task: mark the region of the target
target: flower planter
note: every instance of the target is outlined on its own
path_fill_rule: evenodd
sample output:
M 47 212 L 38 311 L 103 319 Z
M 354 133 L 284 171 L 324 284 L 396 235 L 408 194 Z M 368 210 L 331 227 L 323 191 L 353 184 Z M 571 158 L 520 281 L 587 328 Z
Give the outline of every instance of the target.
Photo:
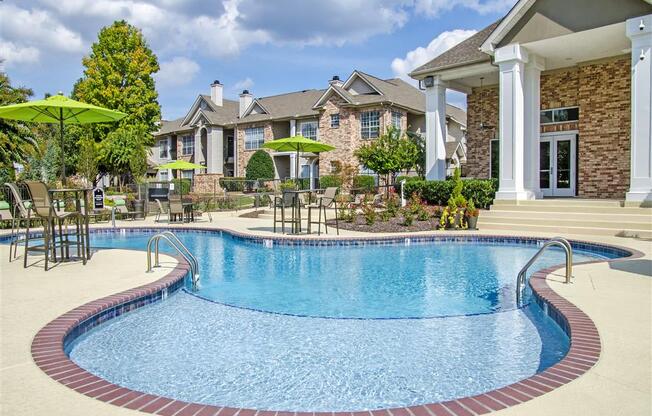
M 478 216 L 471 216 L 467 218 L 468 229 L 471 230 L 476 230 L 477 228 L 477 226 Z

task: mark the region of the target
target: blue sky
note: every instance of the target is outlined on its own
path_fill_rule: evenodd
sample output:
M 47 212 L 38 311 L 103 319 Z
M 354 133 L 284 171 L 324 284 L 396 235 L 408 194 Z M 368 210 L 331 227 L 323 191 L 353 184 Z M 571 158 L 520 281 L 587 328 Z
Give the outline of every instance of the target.
M 333 74 L 345 79 L 355 68 L 385 78 L 400 76 L 406 78 L 406 73 L 501 17 L 516 0 L 109 0 L 4 0 L 0 5 L 0 58 L 13 83 L 32 88 L 39 99 L 45 93 L 70 92 L 73 84 L 82 74 L 81 58 L 87 53 L 100 28 L 118 19 L 124 19 L 141 28 L 161 65 L 161 72 L 155 76 L 164 119 L 182 117 L 198 93 L 209 93 L 209 84 L 217 78 L 225 85 L 225 98 L 234 98 L 245 87 L 257 97 L 311 88 L 324 88 Z M 451 93 L 449 102 L 464 106 L 464 96 Z

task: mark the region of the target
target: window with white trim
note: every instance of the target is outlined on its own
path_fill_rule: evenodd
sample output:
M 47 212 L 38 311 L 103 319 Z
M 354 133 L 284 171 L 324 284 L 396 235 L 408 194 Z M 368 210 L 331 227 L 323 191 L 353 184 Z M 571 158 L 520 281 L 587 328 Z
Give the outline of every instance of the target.
M 159 180 L 163 182 L 167 182 L 169 180 L 168 171 L 166 170 L 159 170 Z
M 402 114 L 400 111 L 392 110 L 391 115 L 391 120 L 392 126 L 393 126 L 398 129 L 401 129 L 401 122 Z
M 550 124 L 570 122 L 579 120 L 579 107 L 562 107 L 564 108 L 559 108 L 543 110 L 540 113 L 540 124 Z
M 245 129 L 245 150 L 253 150 L 261 148 L 264 142 L 264 127 L 252 127 Z
M 187 135 L 182 137 L 182 155 L 192 155 L 194 152 L 194 137 L 189 135 Z
M 360 113 L 361 133 L 361 139 L 373 139 L 379 137 L 380 127 L 380 115 L 379 111 L 369 111 Z
M 330 127 L 333 128 L 339 128 L 340 124 L 340 117 L 339 113 L 335 113 L 337 114 L 331 114 L 330 119 Z
M 192 180 L 194 176 L 194 171 L 192 170 L 183 170 L 181 173 L 181 177 L 184 179 L 188 179 Z
M 317 121 L 310 121 L 308 122 L 302 122 L 300 125 L 301 136 L 317 141 L 318 137 L 318 125 Z
M 169 150 L 169 138 L 164 138 L 166 139 L 161 139 L 158 144 L 159 150 L 159 159 L 167 159 L 170 157 Z

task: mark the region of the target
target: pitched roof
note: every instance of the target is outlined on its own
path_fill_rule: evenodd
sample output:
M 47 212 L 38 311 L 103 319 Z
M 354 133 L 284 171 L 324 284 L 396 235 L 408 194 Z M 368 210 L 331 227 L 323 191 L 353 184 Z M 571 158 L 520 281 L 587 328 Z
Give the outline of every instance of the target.
M 183 117 L 173 120 L 161 120 L 160 128 L 154 135 L 162 135 L 171 133 L 177 131 L 181 131 L 181 123 L 185 117 Z
M 272 96 L 258 98 L 256 101 L 260 103 L 270 114 L 250 114 L 231 122 L 253 122 L 262 120 L 292 118 L 298 117 L 315 116 L 319 113 L 312 108 L 316 100 L 323 94 L 325 90 L 310 89 L 297 92 L 294 92 Z
M 456 142 L 445 142 L 446 159 L 451 159 L 455 153 L 456 153 L 458 148 L 461 148 L 463 151 L 463 147 L 459 141 L 454 141 Z
M 460 124 L 466 127 L 467 123 L 467 112 L 460 108 L 447 103 L 446 114 L 451 118 Z
M 236 120 L 239 113 L 239 101 L 224 99 L 221 107 L 213 103 L 209 95 L 200 95 L 208 104 L 211 108 L 211 111 L 204 111 L 204 113 L 212 124 L 220 125 L 231 124 Z
M 490 61 L 490 56 L 480 50 L 481 46 L 502 20 L 498 20 L 455 46 L 426 63 L 415 69 L 410 73 L 410 77 L 424 73 L 432 72 L 444 69 L 452 68 L 469 64 Z

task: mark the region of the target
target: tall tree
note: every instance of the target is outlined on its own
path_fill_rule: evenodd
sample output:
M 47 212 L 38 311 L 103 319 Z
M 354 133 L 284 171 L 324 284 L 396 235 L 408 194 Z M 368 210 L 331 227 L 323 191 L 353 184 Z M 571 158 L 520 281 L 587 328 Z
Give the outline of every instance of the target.
M 0 118 L 0 168 L 3 172 L 3 177 L 12 176 L 8 173 L 13 172 L 13 162 L 25 163 L 30 155 L 33 155 L 37 150 L 37 144 L 29 127 L 23 122 L 7 120 Z M 16 87 L 12 86 L 9 78 L 6 73 L 0 71 L 0 106 L 25 102 L 33 95 L 32 89 L 23 87 Z
M 149 47 L 140 30 L 124 21 L 116 21 L 111 25 L 100 30 L 97 41 L 92 45 L 90 55 L 83 58 L 84 75 L 76 84 L 73 91 L 73 97 L 78 100 L 127 113 L 129 115 L 116 124 L 92 125 L 93 137 L 100 143 L 101 163 L 107 171 L 116 174 L 126 174 L 135 168 L 141 172 L 144 167 L 137 164 L 147 163 L 140 150 L 152 145 L 153 139 L 150 133 L 157 129 L 156 123 L 161 119 L 160 106 L 153 76 L 159 69 L 157 57 Z M 138 158 L 130 163 L 124 163 L 125 151 L 119 147 L 125 142 L 124 137 L 128 137 L 131 144 L 136 145 Z

